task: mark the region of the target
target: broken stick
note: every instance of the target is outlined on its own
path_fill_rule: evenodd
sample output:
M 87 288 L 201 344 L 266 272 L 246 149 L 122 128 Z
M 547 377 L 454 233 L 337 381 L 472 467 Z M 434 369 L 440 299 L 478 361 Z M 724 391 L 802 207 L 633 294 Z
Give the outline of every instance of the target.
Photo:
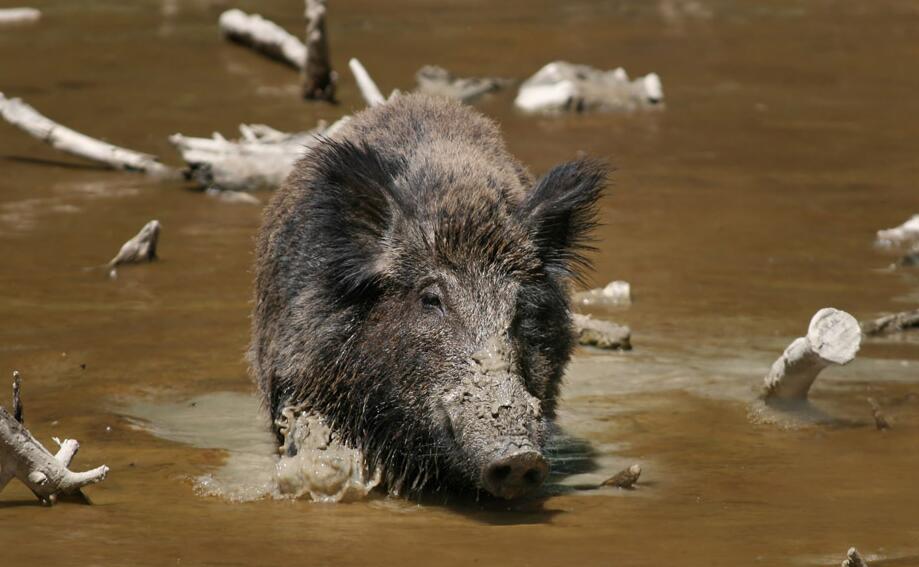
M 919 309 L 887 315 L 870 321 L 861 322 L 862 332 L 867 336 L 879 336 L 902 331 L 912 328 L 919 328 Z
M 145 173 L 153 176 L 174 178 L 179 176 L 178 171 L 159 162 L 156 157 L 113 145 L 90 137 L 54 122 L 18 98 L 7 98 L 0 92 L 0 115 L 8 122 L 36 138 L 49 144 L 56 149 L 115 169 Z
M 306 57 L 303 69 L 303 95 L 305 99 L 317 100 L 334 101 L 335 95 L 335 74 L 332 69 L 325 22 L 326 8 L 326 0 L 306 0 Z
M 438 96 L 444 96 L 466 102 L 471 102 L 485 94 L 499 90 L 510 84 L 510 80 L 501 78 L 483 77 L 455 77 L 447 70 L 439 66 L 427 65 L 419 70 L 416 74 L 416 81 L 418 85 L 418 91 Z
M 111 267 L 113 278 L 116 266 L 127 263 L 137 263 L 151 261 L 156 259 L 156 250 L 161 226 L 158 220 L 151 220 L 132 238 L 123 244 L 116 256 L 107 264 L 110 269 Z
M 352 57 L 349 61 L 349 66 L 357 82 L 360 91 L 368 106 L 373 106 L 384 103 L 386 99 L 382 94 L 378 87 L 359 60 Z
M 229 40 L 252 49 L 264 55 L 298 69 L 304 69 L 307 57 L 307 49 L 303 42 L 273 22 L 257 14 L 248 14 L 238 9 L 231 9 L 222 13 L 219 19 L 219 26 L 222 34 Z
M 641 466 L 637 464 L 634 464 L 606 480 L 600 486 L 612 486 L 623 489 L 631 489 L 638 480 L 641 474 Z
M 12 8 L 0 9 L 0 25 L 9 24 L 15 24 L 32 23 L 39 20 L 41 16 L 41 12 L 37 9 L 26 7 L 20 7 L 16 8 Z
M 860 346 L 861 338 L 861 331 L 857 321 L 849 314 L 843 311 L 831 308 L 824 308 L 817 312 L 810 321 L 807 335 L 794 340 L 776 361 L 765 378 L 765 392 L 764 396 L 766 400 L 806 400 L 809 390 L 819 373 L 826 367 L 833 364 L 843 365 L 853 360 Z
M 68 467 L 79 447 L 77 440 L 67 439 L 59 443 L 60 447 L 56 454 L 52 454 L 12 415 L 4 408 L 0 406 L 0 491 L 13 478 L 17 478 L 24 484 L 45 504 L 53 504 L 59 496 L 79 493 L 82 487 L 103 481 L 109 469 L 104 465 L 86 472 L 74 473 Z M 18 372 L 14 381 L 18 385 Z

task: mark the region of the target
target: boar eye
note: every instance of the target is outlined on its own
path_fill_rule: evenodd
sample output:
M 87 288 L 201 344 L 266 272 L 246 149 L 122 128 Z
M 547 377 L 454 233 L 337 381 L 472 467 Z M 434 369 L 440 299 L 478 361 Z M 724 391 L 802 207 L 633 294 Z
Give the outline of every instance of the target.
M 425 290 L 421 295 L 421 304 L 427 309 L 435 310 L 442 314 L 444 313 L 444 308 L 440 297 L 434 290 Z

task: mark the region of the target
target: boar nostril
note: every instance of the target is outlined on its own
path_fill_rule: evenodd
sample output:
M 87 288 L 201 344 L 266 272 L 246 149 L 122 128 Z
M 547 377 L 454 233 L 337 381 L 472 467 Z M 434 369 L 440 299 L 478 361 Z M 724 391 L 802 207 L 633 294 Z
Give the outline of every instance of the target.
M 506 465 L 498 466 L 490 469 L 489 474 L 491 480 L 499 483 L 505 480 L 511 473 L 511 467 Z
M 505 452 L 500 454 L 485 466 L 482 472 L 481 481 L 484 488 L 493 495 L 501 498 L 510 499 L 521 497 L 541 486 L 548 473 L 548 464 L 545 459 L 538 451 L 531 449 L 526 449 L 510 453 Z
M 532 484 L 537 485 L 541 484 L 544 479 L 544 472 L 534 468 L 527 471 L 524 475 L 524 479 L 528 484 Z

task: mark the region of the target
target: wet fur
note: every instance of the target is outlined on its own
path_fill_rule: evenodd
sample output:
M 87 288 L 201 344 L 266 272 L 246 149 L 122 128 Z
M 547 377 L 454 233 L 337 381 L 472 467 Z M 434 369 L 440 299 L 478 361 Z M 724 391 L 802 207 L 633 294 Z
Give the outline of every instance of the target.
M 326 139 L 303 159 L 267 208 L 257 244 L 255 298 L 250 363 L 266 406 L 274 419 L 284 406 L 300 404 L 323 415 L 348 443 L 362 450 L 371 468 L 382 467 L 386 484 L 393 490 L 474 484 L 457 451 L 436 397 L 445 384 L 462 379 L 470 356 L 494 332 L 508 332 L 527 390 L 541 401 L 544 418 L 553 417 L 561 378 L 572 349 L 567 283 L 585 263 L 581 254 L 594 223 L 595 205 L 603 185 L 604 167 L 593 161 L 578 161 L 559 166 L 535 183 L 527 170 L 508 153 L 494 123 L 467 107 L 446 100 L 411 94 L 359 113 L 334 139 Z M 450 299 L 449 318 L 437 318 L 420 305 L 418 291 L 435 285 Z

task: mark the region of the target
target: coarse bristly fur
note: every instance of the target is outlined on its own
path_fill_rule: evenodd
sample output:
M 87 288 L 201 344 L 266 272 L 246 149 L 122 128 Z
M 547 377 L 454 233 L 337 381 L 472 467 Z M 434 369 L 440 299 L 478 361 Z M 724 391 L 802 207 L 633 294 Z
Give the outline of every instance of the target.
M 477 475 L 459 451 L 442 408 L 443 392 L 468 378 L 470 357 L 493 336 L 504 336 L 513 353 L 513 367 L 527 393 L 538 399 L 544 421 L 553 418 L 561 378 L 573 347 L 569 313 L 568 284 L 586 264 L 582 255 L 595 222 L 595 205 L 605 181 L 605 166 L 589 159 L 559 165 L 537 181 L 507 151 L 495 123 L 469 108 L 448 100 L 419 95 L 403 95 L 359 113 L 332 139 L 324 139 L 303 158 L 267 208 L 257 244 L 255 294 L 250 364 L 267 409 L 275 419 L 283 407 L 298 405 L 323 415 L 345 442 L 362 450 L 370 468 L 381 470 L 389 489 L 476 487 Z

